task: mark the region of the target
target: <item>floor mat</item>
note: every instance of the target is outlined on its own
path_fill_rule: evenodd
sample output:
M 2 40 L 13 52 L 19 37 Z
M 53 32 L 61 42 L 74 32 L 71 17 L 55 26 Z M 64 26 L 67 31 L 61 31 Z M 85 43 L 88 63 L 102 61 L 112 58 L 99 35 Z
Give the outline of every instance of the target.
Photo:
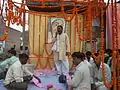
M 36 74 L 39 75 L 41 76 L 39 76 L 43 85 L 47 86 L 48 84 L 52 84 L 56 89 L 54 90 L 67 90 L 67 85 L 66 84 L 62 84 L 58 82 L 58 77 L 56 73 L 54 72 L 45 72 L 37 71 Z M 33 84 L 29 84 L 28 86 L 28 90 L 48 90 L 45 88 L 40 88 L 36 86 Z M 3 80 L 0 80 L 0 90 L 7 90 L 3 85 Z

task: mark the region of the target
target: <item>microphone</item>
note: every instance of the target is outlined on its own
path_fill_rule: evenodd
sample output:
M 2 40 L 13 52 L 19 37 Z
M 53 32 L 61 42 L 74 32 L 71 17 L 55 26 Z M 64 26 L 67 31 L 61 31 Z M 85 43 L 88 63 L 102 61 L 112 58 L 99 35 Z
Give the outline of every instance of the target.
M 55 33 L 55 38 L 57 38 L 57 36 L 58 32 Z

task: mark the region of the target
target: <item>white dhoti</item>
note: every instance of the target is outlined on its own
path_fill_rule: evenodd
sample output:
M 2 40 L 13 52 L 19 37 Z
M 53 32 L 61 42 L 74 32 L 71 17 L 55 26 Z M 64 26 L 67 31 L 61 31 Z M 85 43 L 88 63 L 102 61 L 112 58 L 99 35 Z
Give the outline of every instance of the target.
M 69 57 L 65 56 L 65 60 L 59 60 L 59 52 L 54 52 L 54 60 L 55 64 L 58 74 L 64 73 L 62 74 L 67 75 L 69 72 L 69 65 L 68 58 Z

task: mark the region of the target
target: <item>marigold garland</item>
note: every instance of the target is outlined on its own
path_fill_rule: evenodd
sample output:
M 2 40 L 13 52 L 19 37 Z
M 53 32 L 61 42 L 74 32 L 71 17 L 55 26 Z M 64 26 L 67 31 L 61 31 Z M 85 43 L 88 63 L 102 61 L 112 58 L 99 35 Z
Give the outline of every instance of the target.
M 104 5 L 104 0 L 93 0 L 93 2 L 91 2 L 91 0 L 78 1 L 74 1 L 76 5 L 77 4 L 87 4 L 88 6 L 88 8 L 85 8 L 82 10 L 86 9 L 88 9 L 80 14 L 87 15 L 88 15 L 87 17 L 86 34 L 82 36 L 81 35 L 78 30 L 78 10 L 79 12 L 80 8 L 75 7 L 70 11 L 64 11 L 64 5 L 63 0 L 61 1 L 61 5 L 59 6 L 45 6 L 45 4 L 44 4 L 46 0 L 42 0 L 42 6 L 29 5 L 24 3 L 24 0 L 22 0 L 22 3 L 13 2 L 12 0 L 9 0 L 8 3 L 7 17 L 8 27 L 6 27 L 4 37 L 2 38 L 0 38 L 0 41 L 5 41 L 8 36 L 8 30 L 10 23 L 20 25 L 24 25 L 24 22 L 23 22 L 21 17 L 22 13 L 26 12 L 27 13 L 42 14 L 46 14 L 50 15 L 54 13 L 59 15 L 58 16 L 58 18 L 60 13 L 64 14 L 63 15 L 62 17 L 67 21 L 70 22 L 74 17 L 75 15 L 76 19 L 76 26 L 75 28 L 77 33 L 78 33 L 80 41 L 81 40 L 86 40 L 88 36 L 89 35 L 91 46 L 92 54 L 95 59 L 100 60 L 98 59 L 102 58 L 102 62 L 103 64 L 104 62 L 104 30 L 104 22 L 103 20 L 104 10 L 106 7 Z M 116 76 L 116 60 L 118 56 L 117 57 L 118 51 L 117 53 L 118 45 L 118 30 L 116 29 L 117 27 L 117 15 L 116 0 L 115 1 L 115 3 L 113 3 L 113 0 L 110 1 L 112 1 L 111 6 L 112 4 L 112 15 L 113 25 L 112 29 L 113 33 L 113 42 L 112 40 L 113 48 L 113 70 L 114 68 L 112 80 L 110 84 L 108 84 L 105 78 L 104 66 L 104 63 L 103 65 L 102 70 L 104 81 L 105 86 L 108 87 L 112 87 L 113 84 L 114 86 L 114 90 L 116 90 L 116 85 L 117 81 Z M 96 18 L 100 13 L 99 14 L 98 9 L 99 5 L 101 8 L 101 19 L 101 45 L 100 49 L 99 56 L 96 57 L 94 54 L 94 49 L 92 47 L 92 18 Z M 61 12 L 55 13 L 57 12 L 51 12 L 53 13 L 47 12 L 37 12 L 29 10 L 27 10 L 23 8 L 25 6 L 29 6 L 33 7 L 42 8 L 48 7 L 50 8 L 61 7 Z M 52 54 L 51 52 L 50 55 L 47 51 L 46 46 L 47 43 L 45 41 L 45 48 L 44 46 L 47 56 L 43 56 L 37 55 L 33 52 L 34 55 L 38 58 L 47 58 L 47 61 L 44 67 L 43 66 L 41 67 L 46 68 L 49 63 L 50 65 L 49 58 Z M 68 17 L 66 13 L 67 12 L 72 12 L 72 16 Z M 15 8 L 18 9 L 14 11 L 13 9 L 13 5 L 17 7 Z M 38 60 L 37 67 L 39 63 L 41 66 L 41 60 Z M 16 3 L 22 5 L 19 7 L 16 5 L 14 4 Z M 109 3 L 110 2 L 108 2 L 107 7 Z M 45 37 L 46 39 L 46 34 Z M 35 0 L 37 1 L 39 0 Z

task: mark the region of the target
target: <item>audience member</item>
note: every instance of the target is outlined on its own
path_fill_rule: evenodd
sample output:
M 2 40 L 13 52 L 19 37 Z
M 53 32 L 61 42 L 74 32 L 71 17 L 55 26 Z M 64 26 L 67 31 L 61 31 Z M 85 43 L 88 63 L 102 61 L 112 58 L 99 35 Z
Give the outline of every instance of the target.
M 89 51 L 87 51 L 86 54 L 86 58 L 88 62 L 90 62 L 91 65 L 92 63 L 93 65 L 94 61 L 92 57 L 92 53 Z
M 94 59 L 94 63 L 95 62 L 93 66 L 92 65 L 93 69 L 93 73 L 94 77 L 93 75 L 93 81 L 96 87 L 96 89 L 94 90 L 109 90 L 109 88 L 108 88 L 104 85 L 104 81 L 102 71 L 102 66 L 103 66 L 100 58 L 99 60 Z M 111 79 L 111 73 L 110 69 L 108 65 L 104 63 L 104 66 L 105 78 L 107 81 L 107 83 L 110 83 Z M 98 56 L 100 54 L 96 53 L 95 52 L 95 56 Z
M 90 72 L 88 66 L 84 63 L 84 59 L 82 54 L 79 52 L 74 52 L 72 55 L 74 65 L 76 65 L 76 70 L 74 74 L 72 79 L 70 80 L 68 80 L 68 85 L 71 85 L 73 89 L 74 90 L 91 90 L 90 83 Z

